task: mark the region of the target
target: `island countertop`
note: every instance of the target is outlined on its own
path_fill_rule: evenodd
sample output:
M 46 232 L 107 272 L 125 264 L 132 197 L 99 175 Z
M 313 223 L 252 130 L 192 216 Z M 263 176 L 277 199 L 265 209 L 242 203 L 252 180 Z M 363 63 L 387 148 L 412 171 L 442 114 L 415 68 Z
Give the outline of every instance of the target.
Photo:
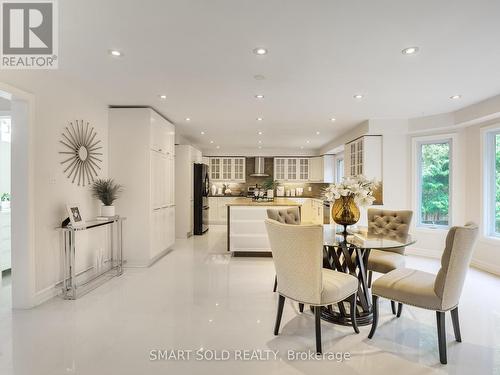
M 302 206 L 302 204 L 286 198 L 276 198 L 272 201 L 254 201 L 248 198 L 237 198 L 230 202 L 226 203 L 226 206 L 260 206 L 264 207 L 269 206 L 269 207 L 276 206 Z

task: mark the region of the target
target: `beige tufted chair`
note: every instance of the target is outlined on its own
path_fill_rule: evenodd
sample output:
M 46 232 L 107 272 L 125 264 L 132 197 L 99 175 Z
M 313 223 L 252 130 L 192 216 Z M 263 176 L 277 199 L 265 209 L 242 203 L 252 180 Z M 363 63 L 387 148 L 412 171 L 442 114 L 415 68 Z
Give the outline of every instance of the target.
M 300 211 L 299 207 L 290 207 L 292 208 L 278 209 L 267 209 L 267 215 L 269 219 L 277 221 L 286 224 L 299 225 L 301 224 Z M 277 286 L 277 276 L 275 276 L 273 292 L 276 292 Z M 303 310 L 303 305 L 300 305 L 301 313 Z
M 269 219 L 277 221 L 281 223 L 288 224 L 301 225 L 300 211 L 299 207 L 290 207 L 292 208 L 278 209 L 267 209 L 267 215 Z
M 351 319 L 355 332 L 359 333 L 356 323 L 356 294 L 358 287 L 358 279 L 352 275 L 323 268 L 323 229 L 321 225 L 289 225 L 280 223 L 274 220 L 266 219 L 265 223 L 268 234 L 275 266 L 280 282 L 278 286 L 279 300 L 274 334 L 278 335 L 285 298 L 289 298 L 302 304 L 308 304 L 314 307 L 316 333 L 316 351 L 321 354 L 321 332 L 320 328 L 321 306 L 328 306 L 349 298 L 351 306 Z
M 458 313 L 458 304 L 472 255 L 474 243 L 478 233 L 478 227 L 473 222 L 461 227 L 452 227 L 447 234 L 445 249 L 441 259 L 441 268 L 436 275 L 421 271 L 405 268 L 399 268 L 388 273 L 374 281 L 372 288 L 373 300 L 373 322 L 369 337 L 373 338 L 378 322 L 378 298 L 382 297 L 401 303 L 436 311 L 440 360 L 442 364 L 447 364 L 445 325 L 445 312 L 451 310 L 452 319 L 456 341 L 461 342 Z
M 371 208 L 368 211 L 368 231 L 375 234 L 392 235 L 395 237 L 404 236 L 408 234 L 413 212 L 409 210 L 394 211 Z M 405 247 L 398 248 L 383 250 L 372 249 L 369 256 L 367 270 L 368 268 L 368 286 L 371 287 L 372 276 L 372 272 L 387 273 L 397 268 L 404 267 L 405 263 L 404 257 Z M 396 313 L 394 303 L 391 304 L 394 315 Z

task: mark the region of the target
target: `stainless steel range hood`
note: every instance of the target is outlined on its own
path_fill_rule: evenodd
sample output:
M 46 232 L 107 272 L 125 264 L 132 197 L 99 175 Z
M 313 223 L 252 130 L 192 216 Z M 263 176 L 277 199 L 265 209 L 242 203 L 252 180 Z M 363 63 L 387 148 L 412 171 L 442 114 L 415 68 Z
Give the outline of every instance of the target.
M 268 177 L 269 175 L 265 173 L 265 158 L 263 157 L 255 157 L 255 166 L 254 173 L 249 176 L 258 177 Z

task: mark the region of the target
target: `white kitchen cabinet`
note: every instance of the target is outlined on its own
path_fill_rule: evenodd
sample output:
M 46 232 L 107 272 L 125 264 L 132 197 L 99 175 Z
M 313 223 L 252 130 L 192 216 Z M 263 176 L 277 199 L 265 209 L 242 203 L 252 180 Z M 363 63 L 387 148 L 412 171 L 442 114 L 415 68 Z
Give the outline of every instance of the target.
M 193 178 L 194 172 L 194 164 L 202 160 L 201 151 L 189 145 L 175 145 L 176 152 L 175 163 L 176 164 L 175 173 L 175 194 L 176 216 L 176 238 L 186 238 L 192 235 L 193 231 L 194 211 L 194 182 Z
M 319 199 L 311 199 L 312 212 L 311 213 L 311 219 L 312 223 L 317 224 L 323 224 L 323 201 Z
M 227 208 L 226 204 L 231 202 L 238 198 L 235 197 L 209 197 L 209 224 L 227 224 Z
M 288 181 L 303 182 L 309 180 L 309 158 L 286 158 L 278 157 L 274 159 L 274 175 L 275 180 L 280 181 Z
M 212 181 L 231 182 L 245 182 L 246 180 L 245 174 L 246 164 L 246 159 L 243 157 L 210 157 L 210 177 Z
M 209 169 L 210 167 L 210 178 L 212 181 L 216 181 L 221 180 L 222 173 L 221 170 L 222 159 L 218 157 L 211 157 L 210 160 Z
M 334 183 L 334 155 L 324 155 L 322 156 L 310 158 L 310 169 L 309 180 L 310 182 L 327 183 Z
M 115 203 L 117 214 L 127 217 L 123 232 L 124 259 L 129 266 L 147 267 L 166 253 L 173 246 L 175 239 L 175 208 L 174 194 L 175 168 L 175 152 L 174 147 L 175 127 L 151 108 L 110 108 L 109 113 L 108 153 L 109 163 L 109 176 L 124 187 L 122 195 Z
M 216 224 L 218 220 L 218 208 L 217 210 L 218 202 L 219 197 L 210 197 L 208 198 L 209 208 L 209 224 Z
M 368 178 L 375 178 L 380 181 L 382 177 L 382 136 L 363 136 L 345 145 L 344 170 L 346 176 L 355 176 L 361 174 Z

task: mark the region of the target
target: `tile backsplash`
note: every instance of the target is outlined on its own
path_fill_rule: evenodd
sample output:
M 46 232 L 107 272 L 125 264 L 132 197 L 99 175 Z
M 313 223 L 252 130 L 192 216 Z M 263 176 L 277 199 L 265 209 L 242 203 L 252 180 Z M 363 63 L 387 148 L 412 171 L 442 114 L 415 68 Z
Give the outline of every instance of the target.
M 248 186 L 262 185 L 267 179 L 273 178 L 274 169 L 273 166 L 273 158 L 265 158 L 265 162 L 264 166 L 265 172 L 270 177 L 259 177 L 251 176 L 255 169 L 255 158 L 251 157 L 246 158 L 246 183 L 233 183 L 229 182 L 229 187 L 232 191 L 231 195 L 240 195 L 238 194 L 246 195 Z M 294 189 L 298 187 L 304 189 L 302 197 L 321 197 L 323 189 L 329 185 L 325 183 L 279 183 L 280 186 L 284 186 L 286 190 Z M 222 180 L 217 182 L 211 182 L 211 184 L 221 188 L 224 183 Z

